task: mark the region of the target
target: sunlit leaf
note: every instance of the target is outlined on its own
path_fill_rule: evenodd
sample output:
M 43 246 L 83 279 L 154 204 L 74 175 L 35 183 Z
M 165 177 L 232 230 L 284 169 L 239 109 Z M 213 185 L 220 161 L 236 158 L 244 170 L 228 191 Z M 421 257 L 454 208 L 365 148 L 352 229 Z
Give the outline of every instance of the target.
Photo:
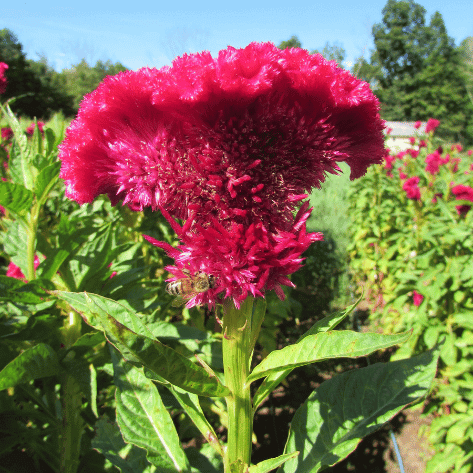
M 411 333 L 406 333 L 391 335 L 386 335 L 375 333 L 361 333 L 350 331 L 330 331 L 304 337 L 300 342 L 272 352 L 258 365 L 254 369 L 248 377 L 248 383 L 274 372 L 296 367 L 328 359 L 339 358 L 349 358 L 365 356 L 379 349 L 383 349 L 406 341 Z
M 436 372 L 438 356 L 438 350 L 432 350 L 414 358 L 387 363 L 380 363 L 341 374 L 325 382 L 309 396 L 308 400 L 297 410 L 292 421 L 286 451 L 301 451 L 299 456 L 285 463 L 278 473 L 315 473 L 337 463 L 354 450 L 362 438 L 379 428 L 407 405 L 413 403 L 427 393 Z
M 112 359 L 114 366 L 114 378 L 116 387 L 117 421 L 125 441 L 146 449 L 148 460 L 165 471 L 189 471 L 190 467 L 186 456 L 180 445 L 179 438 L 172 420 L 162 401 L 156 386 L 139 370 L 119 359 L 118 355 L 112 349 Z

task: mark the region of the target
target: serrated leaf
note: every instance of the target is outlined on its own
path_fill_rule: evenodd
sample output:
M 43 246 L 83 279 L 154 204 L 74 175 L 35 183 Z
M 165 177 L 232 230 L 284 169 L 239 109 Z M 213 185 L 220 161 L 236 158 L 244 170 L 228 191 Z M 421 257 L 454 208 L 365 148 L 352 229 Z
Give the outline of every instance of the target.
M 161 343 L 153 337 L 146 327 L 131 310 L 115 301 L 94 294 L 80 293 L 70 293 L 59 291 L 55 291 L 51 293 L 64 300 L 83 317 L 88 324 L 99 330 L 104 331 L 107 338 L 122 354 L 127 360 L 144 366 L 171 383 L 189 392 L 205 396 L 226 396 L 229 392 L 228 388 L 222 385 L 218 379 L 171 348 Z
M 0 181 L 0 205 L 4 207 L 18 216 L 23 217 L 26 215 L 31 208 L 34 195 L 30 190 L 26 189 L 23 185 L 10 182 L 6 182 Z
M 7 228 L 6 237 L 3 243 L 5 252 L 13 263 L 20 268 L 24 275 L 27 273 L 27 233 L 24 225 L 20 220 L 12 221 L 5 220 L 2 222 Z
M 387 363 L 380 363 L 341 374 L 325 382 L 309 396 L 308 400 L 297 410 L 291 423 L 291 429 L 286 447 L 288 451 L 300 450 L 300 454 L 297 458 L 287 461 L 277 473 L 315 473 L 335 464 L 354 450 L 362 438 L 379 428 L 403 408 L 419 399 L 427 393 L 436 372 L 438 356 L 438 350 L 432 350 L 414 358 Z
M 332 330 L 352 312 L 361 300 L 361 296 L 354 304 L 348 307 L 343 311 L 337 312 L 326 317 L 315 323 L 306 333 L 302 335 L 296 343 L 298 343 L 307 336 L 314 335 Z M 262 382 L 254 396 L 253 401 L 254 411 L 258 407 L 265 398 L 292 372 L 293 368 L 289 368 L 285 370 L 280 370 L 270 373 Z
M 60 369 L 56 353 L 50 346 L 44 343 L 39 344 L 26 350 L 4 367 L 0 373 L 0 391 L 8 388 L 40 378 L 51 376 L 59 373 Z
M 33 176 L 31 166 L 29 159 L 29 151 L 27 139 L 20 124 L 7 103 L 5 107 L 0 106 L 4 114 L 7 118 L 8 124 L 11 128 L 14 134 L 14 140 L 10 151 L 9 169 L 13 182 L 23 185 L 27 189 L 32 190 L 33 186 Z
M 167 471 L 190 471 L 190 466 L 186 456 L 180 444 L 178 435 L 172 420 L 163 403 L 156 387 L 140 370 L 120 360 L 117 354 L 112 350 L 112 359 L 114 366 L 114 378 L 116 387 L 117 421 L 125 441 L 146 449 L 150 461 L 158 467 L 163 468 Z
M 298 456 L 300 452 L 296 451 L 291 453 L 281 455 L 275 458 L 268 459 L 250 467 L 249 469 L 249 473 L 268 473 L 277 468 L 287 461 Z
M 124 442 L 117 424 L 111 422 L 105 418 L 101 418 L 95 425 L 95 432 L 96 434 L 91 443 L 92 447 L 102 454 L 115 466 L 123 473 L 150 473 L 155 472 L 155 467 L 148 462 L 145 450 L 139 448 L 132 445 L 128 445 Z
M 285 369 L 291 369 L 311 363 L 328 359 L 366 356 L 379 349 L 383 349 L 406 341 L 411 333 L 405 333 L 390 335 L 386 335 L 375 333 L 361 333 L 350 331 L 330 331 L 305 337 L 300 342 L 272 352 L 258 365 L 253 369 L 246 381 L 250 383 L 260 378 Z

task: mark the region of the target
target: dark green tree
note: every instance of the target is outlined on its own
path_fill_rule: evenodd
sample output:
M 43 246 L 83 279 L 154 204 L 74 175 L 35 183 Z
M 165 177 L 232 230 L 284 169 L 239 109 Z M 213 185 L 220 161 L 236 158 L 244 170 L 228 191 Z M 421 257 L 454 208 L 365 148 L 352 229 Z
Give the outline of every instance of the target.
M 302 44 L 296 35 L 292 35 L 290 39 L 286 41 L 282 41 L 277 47 L 283 50 L 289 48 L 302 48 Z
M 63 70 L 61 74 L 65 84 L 65 90 L 73 97 L 74 107 L 77 109 L 84 95 L 94 90 L 107 75 L 114 75 L 128 69 L 120 63 L 113 64 L 110 60 L 105 62 L 99 60 L 92 68 L 84 58 L 80 63 L 72 66 L 70 69 Z
M 425 120 L 433 116 L 441 121 L 440 134 L 449 139 L 471 139 L 466 132 L 473 108 L 468 98 L 460 68 L 461 60 L 459 51 L 455 46 L 453 39 L 448 36 L 441 14 L 437 12 L 431 17 L 428 25 L 425 20 L 426 9 L 412 0 L 388 0 L 383 12 L 382 23 L 374 25 L 373 30 L 375 49 L 371 57 L 371 70 L 374 74 L 372 80 L 376 85 L 376 92 L 382 104 L 382 116 L 389 120 Z
M 30 117 L 47 118 L 54 112 L 62 111 L 66 116 L 74 113 L 72 97 L 64 92 L 59 74 L 52 69 L 43 57 L 39 62 L 26 59 L 22 46 L 17 37 L 9 29 L 1 29 L 0 34 L 0 62 L 6 62 L 9 67 L 6 73 L 8 84 L 6 91 L 2 96 L 2 101 L 16 96 L 14 108 L 17 114 Z

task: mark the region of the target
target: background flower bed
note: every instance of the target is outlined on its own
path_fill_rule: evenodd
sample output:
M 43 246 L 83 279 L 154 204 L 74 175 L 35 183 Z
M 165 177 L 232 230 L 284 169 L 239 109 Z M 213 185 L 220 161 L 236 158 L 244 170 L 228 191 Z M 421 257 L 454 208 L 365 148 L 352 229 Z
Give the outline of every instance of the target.
M 423 413 L 435 416 L 430 429 L 429 439 L 436 452 L 428 464 L 426 472 L 471 471 L 470 459 L 473 454 L 471 418 L 473 414 L 472 342 L 473 292 L 473 237 L 472 233 L 473 213 L 470 208 L 473 197 L 473 162 L 470 151 L 463 151 L 459 144 L 447 145 L 437 142 L 431 130 L 427 136 L 416 136 L 411 138 L 412 147 L 406 151 L 387 155 L 384 167 L 379 166 L 369 171 L 359 183 L 353 183 L 348 194 L 349 212 L 352 223 L 350 230 L 353 237 L 348 249 L 351 272 L 359 293 L 363 288 L 371 311 L 371 322 L 383 331 L 396 332 L 408 329 L 414 331 L 411 339 L 393 355 L 392 360 L 408 357 L 442 341 L 441 359 L 436 386 Z

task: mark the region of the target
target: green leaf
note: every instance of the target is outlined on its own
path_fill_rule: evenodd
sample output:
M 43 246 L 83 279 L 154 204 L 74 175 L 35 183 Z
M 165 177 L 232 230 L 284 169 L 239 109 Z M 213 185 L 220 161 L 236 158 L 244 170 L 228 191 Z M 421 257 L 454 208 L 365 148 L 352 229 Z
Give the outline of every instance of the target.
M 26 350 L 4 367 L 0 373 L 0 391 L 15 386 L 19 384 L 28 382 L 36 379 L 55 375 L 59 373 L 60 369 L 56 353 L 51 346 L 44 343 L 39 344 Z
M 249 473 L 269 473 L 274 469 L 280 466 L 287 461 L 298 456 L 300 452 L 296 451 L 291 453 L 281 455 L 275 458 L 268 459 L 250 467 L 249 469 Z
M 70 254 L 70 252 L 64 249 L 57 248 L 49 253 L 47 259 L 42 262 L 37 269 L 36 273 L 38 278 L 39 277 L 50 280 L 56 273 L 59 269 L 61 265 L 67 258 Z
M 40 206 L 46 201 L 48 194 L 54 185 L 57 181 L 59 177 L 59 173 L 61 166 L 61 162 L 59 161 L 51 164 L 43 168 L 39 173 L 36 179 L 35 184 L 34 191 L 38 200 Z
M 361 296 L 354 304 L 348 307 L 343 311 L 337 312 L 322 319 L 316 322 L 306 333 L 302 335 L 296 343 L 298 343 L 303 339 L 310 335 L 314 335 L 332 330 L 352 312 L 361 300 Z M 263 400 L 292 372 L 293 368 L 289 368 L 285 370 L 279 370 L 269 374 L 262 382 L 254 396 L 253 401 L 254 410 L 256 410 Z
M 102 454 L 115 466 L 123 473 L 152 473 L 156 471 L 155 467 L 148 462 L 145 451 L 132 445 L 128 445 L 124 442 L 120 431 L 115 422 L 111 422 L 106 418 L 101 418 L 95 425 L 95 430 L 96 434 L 91 443 L 93 448 Z
M 333 358 L 349 358 L 365 356 L 379 349 L 383 349 L 406 341 L 411 333 L 406 333 L 391 335 L 386 335 L 375 333 L 361 333 L 350 331 L 331 331 L 305 337 L 300 342 L 272 352 L 258 365 L 253 369 L 246 381 L 250 383 L 257 379 L 282 370 L 291 369 L 311 363 Z
M 171 385 L 167 385 L 182 407 L 189 417 L 200 431 L 206 440 L 215 450 L 218 453 L 223 457 L 224 453 L 223 449 L 213 428 L 206 418 L 200 405 L 198 396 L 184 391 Z
M 29 157 L 30 152 L 28 145 L 27 138 L 18 120 L 11 110 L 8 104 L 4 108 L 0 104 L 0 108 L 7 119 L 9 125 L 14 133 L 14 141 L 10 152 L 9 167 L 10 174 L 14 183 L 23 185 L 27 189 L 32 190 L 34 181 L 33 176 L 31 163 Z
M 27 245 L 27 231 L 24 224 L 20 220 L 10 221 L 3 219 L 2 223 L 6 226 L 7 237 L 3 243 L 5 252 L 10 258 L 13 263 L 20 268 L 24 275 L 27 273 L 27 253 L 26 249 Z
M 297 410 L 291 423 L 291 428 L 286 446 L 289 451 L 299 450 L 301 454 L 296 458 L 288 461 L 278 472 L 291 473 L 315 473 L 335 464 L 354 450 L 362 438 L 379 428 L 400 411 L 403 407 L 416 401 L 427 393 L 436 372 L 438 356 L 438 350 L 433 350 L 410 359 L 387 363 L 380 363 L 341 374 L 325 382 L 309 396 L 308 400 Z
M 64 300 L 83 317 L 88 324 L 105 332 L 107 338 L 122 354 L 129 361 L 147 368 L 171 383 L 189 392 L 204 396 L 226 396 L 229 392 L 228 388 L 222 385 L 216 377 L 211 375 L 203 368 L 195 364 L 174 350 L 155 339 L 136 315 L 131 310 L 115 301 L 94 294 L 80 293 L 71 293 L 59 291 L 52 291 L 51 293 Z
M 162 401 L 155 384 L 139 370 L 119 359 L 118 355 L 112 350 L 112 359 L 114 367 L 114 377 L 116 388 L 117 421 L 125 441 L 146 449 L 148 453 L 147 457 L 154 465 L 167 471 L 190 471 L 190 466 L 186 456 L 180 445 L 179 438 L 173 422 Z
M 32 205 L 34 194 L 22 185 L 9 182 L 0 181 L 0 205 L 4 207 L 18 216 L 25 217 Z

